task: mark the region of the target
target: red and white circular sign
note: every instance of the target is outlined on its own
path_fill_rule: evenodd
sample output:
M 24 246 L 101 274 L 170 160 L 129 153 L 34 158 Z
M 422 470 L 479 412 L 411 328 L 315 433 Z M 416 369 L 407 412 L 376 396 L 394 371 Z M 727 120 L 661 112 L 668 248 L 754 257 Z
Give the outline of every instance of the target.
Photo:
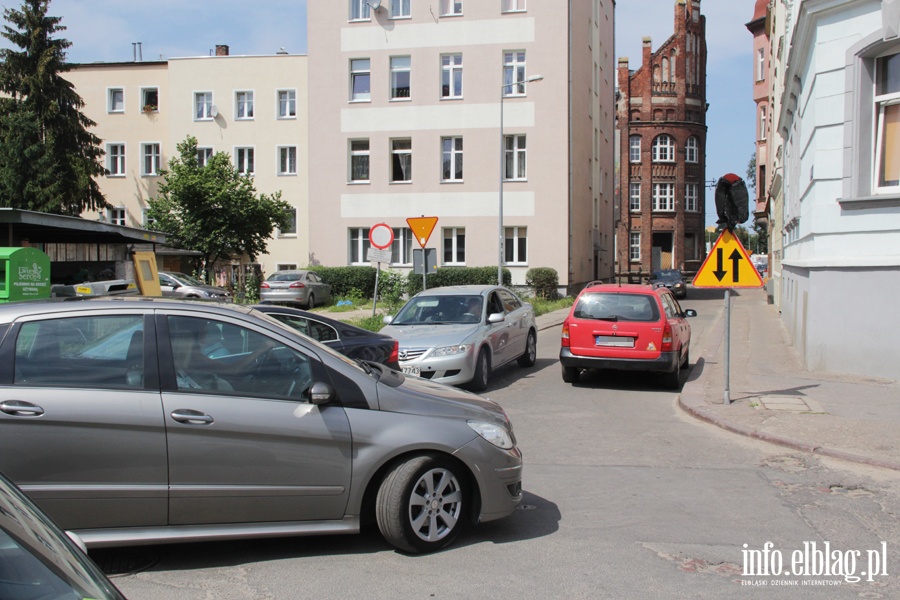
M 391 247 L 394 240 L 394 236 L 393 229 L 385 223 L 379 223 L 372 227 L 369 232 L 369 240 L 372 246 L 382 250 Z

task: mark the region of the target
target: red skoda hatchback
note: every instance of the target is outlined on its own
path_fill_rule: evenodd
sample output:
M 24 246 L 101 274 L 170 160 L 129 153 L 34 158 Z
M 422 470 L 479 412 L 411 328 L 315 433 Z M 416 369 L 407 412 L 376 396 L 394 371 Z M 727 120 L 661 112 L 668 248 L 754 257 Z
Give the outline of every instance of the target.
M 691 329 L 686 317 L 696 316 L 696 310 L 683 310 L 670 290 L 664 287 L 630 284 L 601 284 L 586 287 L 578 296 L 562 328 L 560 359 L 563 381 L 570 383 L 576 383 L 583 369 L 634 370 L 663 373 L 667 387 L 680 389 L 680 370 L 689 364 Z

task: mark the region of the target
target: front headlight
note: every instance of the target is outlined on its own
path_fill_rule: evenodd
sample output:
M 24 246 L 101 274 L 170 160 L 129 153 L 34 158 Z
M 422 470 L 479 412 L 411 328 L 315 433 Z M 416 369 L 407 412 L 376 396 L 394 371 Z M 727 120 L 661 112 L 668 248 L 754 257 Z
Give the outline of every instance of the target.
M 476 421 L 467 421 L 467 423 L 477 434 L 490 443 L 495 446 L 502 449 L 510 449 L 514 447 L 514 443 L 510 434 L 506 429 L 496 424 Z
M 462 344 L 460 345 L 446 346 L 437 348 L 431 353 L 430 357 L 439 357 L 452 356 L 460 354 L 465 354 L 473 346 L 470 344 Z

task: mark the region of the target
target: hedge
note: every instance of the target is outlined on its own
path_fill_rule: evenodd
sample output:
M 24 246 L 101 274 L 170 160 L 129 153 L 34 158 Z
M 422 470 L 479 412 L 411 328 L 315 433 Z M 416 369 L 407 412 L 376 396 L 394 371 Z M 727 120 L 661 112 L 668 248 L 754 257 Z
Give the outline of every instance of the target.
M 435 272 L 428 274 L 426 284 L 428 289 L 440 287 L 459 285 L 489 285 L 497 283 L 497 267 L 445 267 L 438 268 Z M 421 291 L 423 275 L 410 272 L 407 277 L 406 289 L 410 297 Z M 510 270 L 503 268 L 503 283 L 508 287 L 511 283 L 511 275 Z

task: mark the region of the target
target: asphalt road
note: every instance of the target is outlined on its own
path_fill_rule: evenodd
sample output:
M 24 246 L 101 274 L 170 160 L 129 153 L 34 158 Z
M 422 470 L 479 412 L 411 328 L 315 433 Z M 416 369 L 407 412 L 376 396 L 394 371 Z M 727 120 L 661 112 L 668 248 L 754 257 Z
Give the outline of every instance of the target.
M 823 459 L 739 437 L 687 417 L 675 406 L 676 395 L 652 378 L 638 375 L 596 374 L 574 386 L 562 383 L 558 361 L 558 330 L 541 331 L 537 366 L 527 371 L 514 365 L 500 371 L 485 395 L 501 403 L 512 418 L 526 462 L 524 503 L 510 518 L 469 529 L 450 549 L 429 556 L 407 556 L 391 550 L 375 530 L 347 537 L 316 537 L 119 549 L 91 552 L 108 571 L 128 572 L 113 579 L 132 600 L 348 598 L 679 598 L 900 598 L 898 575 L 900 551 L 900 487 L 893 473 Z M 723 304 L 721 293 L 695 292 L 682 304 L 701 313 L 693 322 L 695 346 L 706 343 L 704 335 Z M 810 575 L 750 576 L 743 574 L 750 554 L 774 568 L 779 557 L 784 570 L 807 568 Z M 847 576 L 814 576 L 823 570 L 811 561 L 827 544 L 830 568 Z M 871 581 L 847 582 L 881 557 L 885 563 Z

